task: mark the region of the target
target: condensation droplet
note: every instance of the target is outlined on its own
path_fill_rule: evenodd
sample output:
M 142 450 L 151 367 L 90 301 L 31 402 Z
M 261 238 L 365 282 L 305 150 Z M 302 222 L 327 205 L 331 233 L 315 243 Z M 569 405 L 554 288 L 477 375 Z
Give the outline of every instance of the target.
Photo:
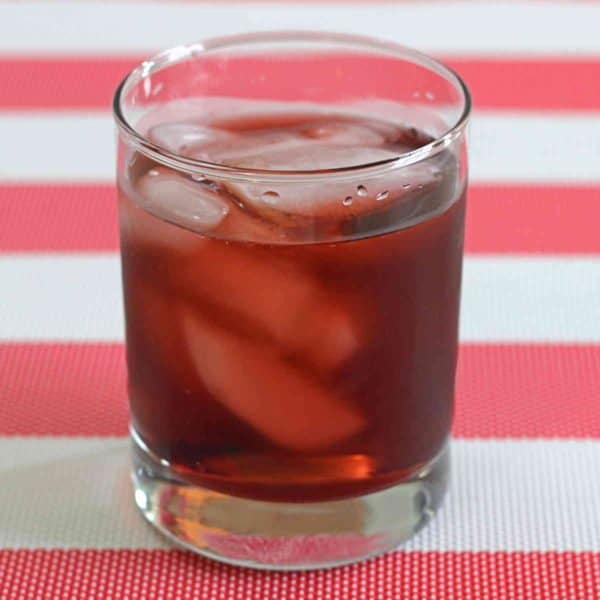
M 415 91 L 415 93 L 414 91 L 412 95 L 413 97 L 414 98 L 420 98 L 421 95 L 419 91 Z
M 416 187 L 420 190 L 424 188 L 424 184 L 420 184 Z
M 357 186 L 357 194 L 362 197 L 363 197 L 367 196 L 368 192 L 367 188 L 365 186 L 361 185 Z
M 387 199 L 389 195 L 389 192 L 387 191 L 383 191 L 379 193 L 378 193 L 376 197 L 377 202 L 378 201 L 382 201 Z
M 427 99 L 431 101 L 435 99 L 435 95 L 432 92 L 428 91 L 424 93 L 424 95 L 426 99 Z
M 205 175 L 201 174 L 195 174 L 191 175 L 191 177 L 194 181 L 201 182 L 203 182 L 207 180 L 207 178 Z
M 261 199 L 270 204 L 274 204 L 278 201 L 280 197 L 278 193 L 274 191 L 266 191 L 261 195 Z
M 351 196 L 347 196 L 342 202 L 342 203 L 344 206 L 348 206 L 352 205 L 353 200 Z
M 410 183 L 406 183 L 402 185 L 402 188 L 404 189 L 408 189 L 412 186 L 411 185 Z
M 159 171 L 155 169 L 151 169 L 147 174 L 152 177 L 155 177 L 160 175 Z

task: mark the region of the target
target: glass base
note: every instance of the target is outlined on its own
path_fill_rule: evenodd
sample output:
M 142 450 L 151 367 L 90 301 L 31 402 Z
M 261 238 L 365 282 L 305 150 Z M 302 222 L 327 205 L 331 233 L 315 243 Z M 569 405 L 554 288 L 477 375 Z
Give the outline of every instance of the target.
M 335 501 L 301 503 L 267 502 L 232 496 L 180 481 L 136 442 L 134 437 L 134 465 L 133 478 L 135 502 L 145 518 L 170 539 L 181 546 L 212 559 L 244 567 L 277 570 L 301 570 L 333 567 L 358 561 L 392 550 L 412 536 L 426 524 L 439 508 L 447 487 L 449 467 L 449 446 L 411 479 L 374 493 Z

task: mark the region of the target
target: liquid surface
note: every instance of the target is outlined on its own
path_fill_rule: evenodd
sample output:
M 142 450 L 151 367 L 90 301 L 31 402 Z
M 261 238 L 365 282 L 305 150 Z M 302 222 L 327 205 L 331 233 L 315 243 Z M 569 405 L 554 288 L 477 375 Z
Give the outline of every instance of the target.
M 287 501 L 322 500 L 369 492 L 396 483 L 418 471 L 441 451 L 451 430 L 465 198 L 458 186 L 456 159 L 447 152 L 404 170 L 362 180 L 273 185 L 241 181 L 219 181 L 179 174 L 140 155 L 130 156 L 127 171 L 120 182 L 120 221 L 127 329 L 127 354 L 133 427 L 150 451 L 187 481 L 240 496 Z M 326 169 L 383 160 L 426 144 L 430 139 L 413 128 L 365 118 L 317 114 L 282 114 L 157 124 L 147 133 L 157 144 L 181 154 L 229 166 L 289 170 Z

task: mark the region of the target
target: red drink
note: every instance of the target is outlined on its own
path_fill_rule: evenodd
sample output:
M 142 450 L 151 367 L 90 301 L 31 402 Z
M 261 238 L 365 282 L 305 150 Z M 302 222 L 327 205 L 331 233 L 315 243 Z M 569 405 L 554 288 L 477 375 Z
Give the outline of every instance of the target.
M 347 36 L 267 33 L 177 48 L 146 61 L 130 74 L 116 93 L 115 112 L 120 132 L 118 169 L 121 241 L 134 464 L 134 499 L 146 519 L 180 544 L 208 556 L 242 565 L 275 568 L 316 568 L 354 561 L 395 547 L 422 527 L 438 509 L 447 486 L 457 344 L 466 180 L 464 127 L 469 111 L 469 96 L 457 76 L 436 61 L 407 49 Z
M 131 406 L 134 429 L 151 453 L 167 461 L 182 478 L 212 489 L 244 497 L 286 501 L 315 501 L 368 493 L 410 477 L 435 458 L 447 441 L 452 413 L 465 196 L 459 197 L 454 157 L 444 153 L 409 181 L 395 173 L 378 180 L 375 187 L 332 182 L 287 193 L 249 183 L 225 184 L 206 179 L 199 181 L 136 156 L 121 194 L 121 222 Z M 379 121 L 317 114 L 283 115 L 157 127 L 149 134 L 185 153 L 241 166 L 277 165 L 293 168 L 336 165 L 339 154 L 361 163 L 365 158 L 414 149 L 431 140 L 414 130 Z

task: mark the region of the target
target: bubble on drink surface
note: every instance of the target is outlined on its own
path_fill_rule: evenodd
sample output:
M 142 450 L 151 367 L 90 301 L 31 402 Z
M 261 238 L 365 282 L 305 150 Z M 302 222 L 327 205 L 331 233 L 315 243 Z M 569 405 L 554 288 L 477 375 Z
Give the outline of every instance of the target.
M 402 185 L 402 188 L 405 190 L 407 190 L 411 188 L 411 184 L 410 183 L 406 183 Z
M 268 190 L 263 193 L 261 197 L 266 203 L 274 205 L 277 204 L 277 203 L 280 198 L 279 194 L 275 191 L 271 190 Z
M 342 200 L 342 204 L 345 206 L 351 206 L 353 202 L 352 196 L 347 196 Z
M 363 185 L 358 185 L 356 190 L 359 197 L 365 197 L 368 195 L 368 191 L 366 187 Z
M 389 196 L 389 191 L 385 190 L 386 191 L 379 192 L 376 197 L 377 202 L 378 201 L 382 201 L 386 200 Z
M 435 94 L 429 91 L 426 91 L 424 95 L 427 100 L 433 101 L 435 98 Z

